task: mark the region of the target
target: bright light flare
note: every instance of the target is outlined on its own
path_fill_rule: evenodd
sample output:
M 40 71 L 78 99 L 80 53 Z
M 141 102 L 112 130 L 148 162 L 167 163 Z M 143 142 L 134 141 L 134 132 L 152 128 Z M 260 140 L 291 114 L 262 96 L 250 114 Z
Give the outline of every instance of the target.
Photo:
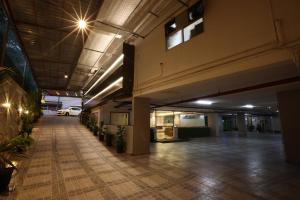
M 12 105 L 8 102 L 6 102 L 1 105 L 5 108 L 10 108 L 11 106 Z
M 20 114 L 23 112 L 23 108 L 21 107 L 19 107 L 18 110 Z
M 197 104 L 206 105 L 210 105 L 214 103 L 212 101 L 204 100 L 200 100 L 196 101 Z
M 86 29 L 87 27 L 87 23 L 84 19 L 80 19 L 78 22 L 78 28 L 81 29 Z
M 252 109 L 256 106 L 249 104 L 242 106 L 244 108 Z

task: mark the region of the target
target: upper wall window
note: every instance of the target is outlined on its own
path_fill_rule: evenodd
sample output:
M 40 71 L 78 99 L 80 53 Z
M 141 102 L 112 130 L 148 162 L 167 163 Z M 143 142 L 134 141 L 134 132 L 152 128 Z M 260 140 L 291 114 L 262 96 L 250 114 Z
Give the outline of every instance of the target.
M 200 0 L 189 8 L 187 11 L 185 11 L 165 24 L 165 29 L 166 45 L 167 49 L 170 49 L 180 44 L 189 40 L 195 36 L 203 32 L 203 18 L 204 8 L 202 0 Z

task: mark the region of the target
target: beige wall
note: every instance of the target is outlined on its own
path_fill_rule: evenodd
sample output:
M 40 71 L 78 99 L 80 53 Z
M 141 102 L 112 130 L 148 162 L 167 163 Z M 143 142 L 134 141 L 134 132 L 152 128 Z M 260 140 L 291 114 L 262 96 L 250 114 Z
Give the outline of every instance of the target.
M 18 134 L 20 129 L 20 118 L 17 110 L 22 104 L 22 98 L 25 98 L 25 91 L 12 79 L 8 77 L 7 76 L 0 84 L 0 134 L 4 134 L 10 137 L 11 137 Z M 4 108 L 1 105 L 6 102 L 8 102 L 12 105 L 10 109 Z
M 115 108 L 116 104 L 117 106 L 118 104 L 119 103 L 109 102 L 104 105 L 100 106 L 98 106 L 92 109 L 91 112 L 98 116 L 99 124 L 102 120 L 106 126 L 107 125 L 111 124 L 110 115 L 111 112 L 125 112 L 129 113 L 129 124 L 130 126 L 133 122 L 132 121 L 132 112 L 125 108 Z
M 220 0 L 216 1 L 207 1 L 204 18 L 204 32 L 188 41 L 170 50 L 166 50 L 165 44 L 164 27 L 164 22 L 145 39 L 137 42 L 136 47 L 134 96 L 138 96 L 186 84 L 194 83 L 239 72 L 277 63 L 294 60 L 294 42 L 299 44 L 300 32 L 300 28 L 298 21 L 300 18 L 300 1 L 294 0 L 281 1 L 277 0 Z

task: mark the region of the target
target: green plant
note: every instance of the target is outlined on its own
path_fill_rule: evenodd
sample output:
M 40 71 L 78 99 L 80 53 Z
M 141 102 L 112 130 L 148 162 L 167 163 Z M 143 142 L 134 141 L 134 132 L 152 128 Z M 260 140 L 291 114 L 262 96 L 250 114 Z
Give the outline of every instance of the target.
M 33 125 L 33 119 L 31 115 L 29 114 L 22 114 L 21 119 L 21 129 L 20 133 L 23 135 L 25 134 L 30 135 L 32 133 Z
M 90 131 L 94 132 L 96 125 L 97 127 L 97 122 L 95 116 L 91 115 L 89 115 L 89 127 Z
M 89 121 L 89 114 L 90 114 L 89 110 L 83 110 L 80 115 L 80 120 L 83 125 L 87 126 Z
M 16 167 L 12 161 L 11 159 L 13 158 L 20 157 L 24 157 L 24 151 L 33 143 L 33 139 L 32 138 L 28 136 L 24 136 L 20 135 L 13 138 L 12 139 L 8 139 L 1 135 L 0 141 L 0 192 L 4 191 L 8 189 L 8 185 L 10 181 L 13 171 Z
M 99 127 L 96 125 L 94 125 L 93 130 L 94 135 L 97 136 L 98 135 Z
M 117 152 L 120 153 L 124 152 L 125 147 L 125 143 L 124 136 L 126 132 L 126 127 L 122 126 L 118 126 L 118 130 L 116 134 L 116 144 Z
M 107 132 L 105 134 L 105 141 L 107 146 L 112 146 L 113 135 L 111 133 Z
M 104 141 L 104 135 L 106 130 L 104 126 L 104 122 L 102 121 L 100 122 L 99 135 L 98 133 L 99 139 L 100 141 Z

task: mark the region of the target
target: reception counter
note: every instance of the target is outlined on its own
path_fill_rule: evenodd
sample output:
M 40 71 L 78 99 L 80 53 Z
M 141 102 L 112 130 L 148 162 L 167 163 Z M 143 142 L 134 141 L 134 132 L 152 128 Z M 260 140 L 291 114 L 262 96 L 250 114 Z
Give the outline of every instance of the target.
M 179 139 L 197 138 L 200 137 L 206 137 L 210 136 L 210 128 L 208 127 L 175 127 L 175 132 L 177 132 L 176 134 Z

